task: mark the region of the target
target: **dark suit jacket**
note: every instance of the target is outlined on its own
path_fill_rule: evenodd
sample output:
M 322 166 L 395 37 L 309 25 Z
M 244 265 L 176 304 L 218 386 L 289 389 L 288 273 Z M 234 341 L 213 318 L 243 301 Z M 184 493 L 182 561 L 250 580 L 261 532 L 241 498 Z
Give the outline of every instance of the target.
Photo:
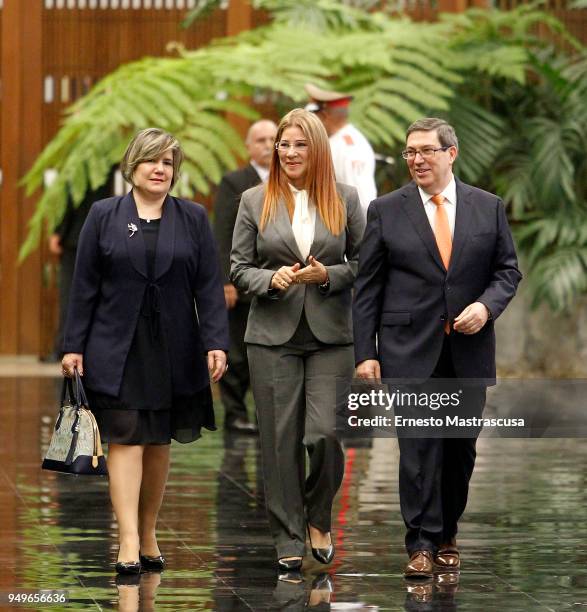
M 247 190 L 261 183 L 261 179 L 252 165 L 247 163 L 247 166 L 224 175 L 219 186 L 214 205 L 214 233 L 218 246 L 220 266 L 224 284 L 230 284 L 230 255 L 232 247 L 233 232 L 236 221 L 241 195 Z M 239 298 L 243 298 L 246 294 L 240 293 Z M 248 301 L 252 298 L 248 297 Z
M 168 196 L 164 203 L 158 239 L 153 283 L 148 280 L 145 247 L 135 203 L 131 192 L 123 197 L 114 197 L 96 202 L 92 207 L 80 236 L 63 346 L 64 352 L 83 353 L 85 377 L 88 388 L 114 396 L 118 395 L 126 360 L 135 331 L 144 294 L 148 290 L 158 294 L 162 329 L 167 338 L 172 368 L 173 393 L 179 395 L 193 394 L 209 383 L 205 353 L 214 349 L 228 350 L 229 342 L 226 310 L 215 245 L 204 207 L 188 201 Z M 138 230 L 131 237 L 128 224 L 134 224 Z
M 364 241 L 361 247 L 353 310 L 356 364 L 368 359 L 378 359 L 382 367 L 382 376 L 386 378 L 428 378 L 438 361 L 444 337 L 444 324 L 447 316 L 451 323 L 469 303 L 478 301 L 489 307 L 492 317 L 478 333 L 473 335 L 451 332 L 450 339 L 455 370 L 458 377 L 486 379 L 488 385 L 495 381 L 495 345 L 494 322 L 513 297 L 521 279 L 513 241 L 502 202 L 498 197 L 457 180 L 457 205 L 452 253 L 448 273 L 444 269 L 432 230 L 417 188 L 414 182 L 375 200 L 370 204 Z
M 91 207 L 94 202 L 111 196 L 114 190 L 114 176 L 117 167 L 115 165 L 111 170 L 105 183 L 95 190 L 88 190 L 83 199 L 77 207 L 74 207 L 73 202 L 69 199 L 64 217 L 58 226 L 54 230 L 59 237 L 62 248 L 75 250 L 77 247 L 80 233 Z

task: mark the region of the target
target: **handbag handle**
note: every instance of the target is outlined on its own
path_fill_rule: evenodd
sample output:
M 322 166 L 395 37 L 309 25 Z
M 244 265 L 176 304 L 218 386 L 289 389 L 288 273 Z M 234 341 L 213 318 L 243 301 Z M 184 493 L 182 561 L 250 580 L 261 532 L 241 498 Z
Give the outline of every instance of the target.
M 60 406 L 64 406 L 67 394 L 69 399 L 69 403 L 73 406 L 75 405 L 75 397 L 73 387 L 72 379 L 68 377 L 64 377 L 61 391 Z
M 78 371 L 77 367 L 74 368 L 75 388 L 75 403 L 77 408 L 84 406 L 89 409 L 89 405 L 85 391 L 82 382 L 81 377 Z
M 76 366 L 74 369 L 74 379 L 68 377 L 64 377 L 62 386 L 60 403 L 63 407 L 67 395 L 71 405 L 77 408 L 84 406 L 89 408 L 89 405 L 82 381 Z

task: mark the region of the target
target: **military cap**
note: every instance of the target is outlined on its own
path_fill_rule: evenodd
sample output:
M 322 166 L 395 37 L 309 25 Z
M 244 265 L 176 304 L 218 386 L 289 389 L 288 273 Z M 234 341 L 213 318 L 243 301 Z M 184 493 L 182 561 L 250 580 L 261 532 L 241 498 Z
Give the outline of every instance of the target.
M 307 111 L 317 112 L 325 108 L 341 107 L 348 106 L 353 97 L 353 96 L 347 93 L 343 93 L 334 91 L 323 90 L 312 84 L 309 83 L 304 86 L 306 92 L 312 101 L 305 107 Z

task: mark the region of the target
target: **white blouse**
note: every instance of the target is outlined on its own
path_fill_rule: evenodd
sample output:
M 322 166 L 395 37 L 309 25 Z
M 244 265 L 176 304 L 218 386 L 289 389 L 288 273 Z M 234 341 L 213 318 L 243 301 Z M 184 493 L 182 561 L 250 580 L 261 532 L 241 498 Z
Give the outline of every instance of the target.
M 314 204 L 309 202 L 308 194 L 306 190 L 298 190 L 290 184 L 290 187 L 294 196 L 295 206 L 292 222 L 292 229 L 298 247 L 304 262 L 310 254 L 310 250 L 314 239 L 316 212 L 316 208 Z

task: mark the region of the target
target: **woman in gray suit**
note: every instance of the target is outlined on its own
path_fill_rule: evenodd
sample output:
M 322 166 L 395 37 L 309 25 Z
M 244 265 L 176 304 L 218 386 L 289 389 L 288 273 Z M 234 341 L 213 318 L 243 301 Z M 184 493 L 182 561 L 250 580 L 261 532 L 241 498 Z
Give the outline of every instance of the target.
M 344 475 L 344 453 L 335 433 L 336 410 L 352 377 L 354 365 L 351 318 L 351 291 L 357 268 L 358 247 L 363 235 L 365 220 L 355 188 L 335 183 L 328 136 L 320 120 L 306 110 L 294 109 L 283 118 L 278 129 L 268 182 L 243 193 L 234 231 L 231 261 L 231 279 L 238 288 L 253 295 L 245 338 L 260 431 L 266 501 L 271 531 L 276 545 L 279 569 L 284 571 L 297 570 L 301 567 L 307 526 L 314 558 L 323 563 L 330 563 L 335 554 L 330 534 L 332 502 Z M 304 447 L 309 455 L 310 470 L 306 479 Z

